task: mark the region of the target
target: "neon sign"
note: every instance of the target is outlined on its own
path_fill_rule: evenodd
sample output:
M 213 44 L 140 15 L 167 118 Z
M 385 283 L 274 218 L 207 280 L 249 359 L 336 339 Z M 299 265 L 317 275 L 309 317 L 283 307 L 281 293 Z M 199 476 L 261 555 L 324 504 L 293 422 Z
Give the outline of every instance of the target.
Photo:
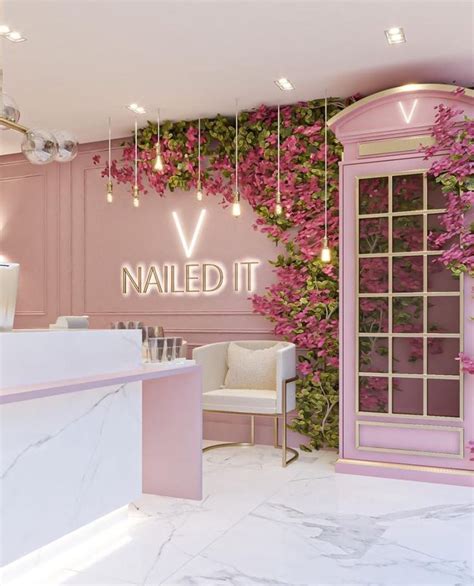
M 256 290 L 256 270 L 261 261 L 255 260 L 242 260 L 233 262 L 232 269 L 232 279 L 229 281 L 227 268 L 220 262 L 185 263 L 182 267 L 173 263 L 166 263 L 162 265 L 137 265 L 134 269 L 129 266 L 122 266 L 122 295 L 128 295 L 132 292 L 142 295 L 147 295 L 151 293 L 166 294 L 215 294 L 223 291 L 232 285 L 232 291 L 236 293 L 243 292 L 252 292 Z
M 407 113 L 402 102 L 400 100 L 398 103 L 404 119 L 408 125 L 411 121 L 417 105 L 418 99 L 415 99 L 413 103 L 409 112 Z
M 260 264 L 259 260 L 250 258 L 233 261 L 229 270 L 222 262 L 207 259 L 200 262 L 187 262 L 182 265 L 170 262 L 166 262 L 161 265 L 153 264 L 147 265 L 140 263 L 133 267 L 129 265 L 123 265 L 121 269 L 121 290 L 123 295 L 127 296 L 132 293 L 140 295 L 159 294 L 175 294 L 179 295 L 194 294 L 214 295 L 230 288 L 235 293 L 243 292 L 248 293 L 255 292 L 257 285 L 256 271 Z M 185 255 L 188 260 L 193 254 L 206 217 L 206 209 L 201 209 L 189 244 L 177 211 L 172 211 L 172 217 Z

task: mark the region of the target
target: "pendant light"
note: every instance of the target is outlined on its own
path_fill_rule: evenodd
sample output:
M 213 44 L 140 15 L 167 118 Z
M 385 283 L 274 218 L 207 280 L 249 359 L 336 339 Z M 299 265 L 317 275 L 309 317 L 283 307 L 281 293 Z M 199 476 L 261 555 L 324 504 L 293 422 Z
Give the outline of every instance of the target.
M 135 132 L 134 165 L 134 179 L 135 177 L 133 188 L 133 204 L 135 208 L 138 208 L 140 204 L 139 196 L 138 175 L 138 130 L 137 119 L 135 119 Z
M 164 165 L 161 151 L 160 130 L 160 111 L 158 108 L 157 115 L 157 141 L 155 146 L 156 152 L 156 156 L 153 169 L 158 173 L 162 173 L 164 169 Z
M 198 201 L 203 201 L 203 196 L 201 180 L 201 120 L 199 117 L 198 122 L 198 171 L 197 188 L 196 197 Z
M 232 208 L 232 215 L 235 217 L 239 217 L 241 214 L 241 209 L 239 188 L 238 179 L 238 102 L 236 99 L 235 131 L 235 187 Z
M 280 127 L 281 123 L 280 118 L 280 106 L 278 103 L 277 114 L 277 125 L 278 131 L 277 129 L 278 134 L 277 139 L 277 187 L 275 207 L 275 215 L 281 215 L 283 210 L 281 202 L 280 183 Z
M 327 169 L 327 161 L 328 155 L 327 150 L 328 146 L 327 141 L 327 95 L 325 95 L 325 111 L 324 109 L 325 115 L 324 119 L 325 123 L 324 132 L 325 154 L 324 183 L 325 181 L 324 218 L 324 222 L 325 228 L 323 240 L 323 244 L 321 252 L 321 261 L 328 264 L 331 260 L 331 251 L 329 247 L 328 240 L 328 192 Z
M 108 178 L 106 195 L 106 199 L 107 203 L 113 203 L 113 185 L 111 177 L 111 123 L 111 119 L 109 116 L 108 121 Z

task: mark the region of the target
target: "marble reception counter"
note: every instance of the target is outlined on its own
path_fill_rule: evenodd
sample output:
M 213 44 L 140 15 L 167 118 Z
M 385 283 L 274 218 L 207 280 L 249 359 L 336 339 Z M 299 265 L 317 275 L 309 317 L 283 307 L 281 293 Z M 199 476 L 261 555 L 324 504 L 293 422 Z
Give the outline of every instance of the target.
M 130 503 L 143 492 L 199 499 L 202 493 L 201 458 L 202 421 L 200 368 L 192 362 L 146 365 L 141 363 L 141 332 L 134 330 L 90 330 L 72 331 L 26 330 L 0 334 L 0 566 L 4 566 Z

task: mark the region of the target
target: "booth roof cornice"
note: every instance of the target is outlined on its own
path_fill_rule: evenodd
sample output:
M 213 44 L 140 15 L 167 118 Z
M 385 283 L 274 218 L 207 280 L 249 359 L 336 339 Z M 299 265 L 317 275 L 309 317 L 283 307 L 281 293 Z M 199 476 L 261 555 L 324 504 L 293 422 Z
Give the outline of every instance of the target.
M 451 93 L 455 91 L 459 86 L 448 84 L 418 84 L 414 83 L 383 90 L 365 97 L 350 105 L 343 110 L 339 112 L 328 121 L 328 126 L 331 127 L 336 123 L 340 121 L 350 114 L 352 114 L 359 109 L 372 102 L 384 98 L 401 94 L 423 91 L 430 92 L 440 92 Z M 474 90 L 465 88 L 465 95 L 474 99 Z

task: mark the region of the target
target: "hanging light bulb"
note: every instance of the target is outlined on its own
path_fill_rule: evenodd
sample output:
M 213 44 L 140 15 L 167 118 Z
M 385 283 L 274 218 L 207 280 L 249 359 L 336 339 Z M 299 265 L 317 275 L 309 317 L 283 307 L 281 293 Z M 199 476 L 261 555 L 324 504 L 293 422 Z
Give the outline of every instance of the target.
M 111 181 L 109 181 L 107 182 L 107 186 L 106 199 L 107 203 L 113 203 L 113 185 Z
M 199 117 L 198 122 L 198 173 L 197 188 L 196 197 L 198 201 L 203 201 L 203 196 L 201 180 L 201 120 Z
M 133 198 L 133 205 L 136 209 L 137 208 L 140 206 L 140 200 L 138 194 L 138 186 L 134 186 L 134 194 L 136 190 L 137 195 L 134 195 Z
M 321 250 L 321 261 L 327 263 L 331 262 L 331 251 L 328 244 L 328 238 L 324 236 L 323 241 L 323 246 Z
M 161 152 L 159 147 L 157 145 L 156 150 L 156 156 L 153 169 L 154 169 L 154 171 L 159 173 L 163 172 L 164 168 L 164 165 Z
M 113 203 L 113 185 L 111 177 L 111 119 L 109 116 L 108 123 L 108 176 L 106 196 L 107 203 Z
M 161 151 L 160 130 L 160 112 L 158 108 L 157 119 L 157 141 L 155 147 L 156 156 L 153 167 L 154 171 L 159 173 L 163 172 L 164 168 L 164 164 L 162 155 Z
M 327 118 L 327 93 L 325 96 L 325 125 L 324 129 L 325 149 L 325 161 L 324 179 L 325 183 L 324 214 L 324 220 L 325 230 L 323 240 L 323 244 L 321 252 L 321 261 L 325 263 L 331 262 L 331 251 L 329 247 L 328 240 L 328 199 L 327 164 Z
M 234 193 L 234 198 L 232 206 L 232 214 L 234 217 L 238 217 L 242 214 L 241 213 L 240 194 L 237 192 Z
M 275 215 L 282 215 L 283 209 L 281 203 L 280 180 L 280 106 L 278 103 L 277 114 L 277 129 L 278 134 L 277 139 L 277 187 L 275 209 Z
M 277 201 L 277 203 L 275 205 L 275 214 L 277 215 L 281 215 L 283 211 L 283 209 L 281 203 Z
M 238 178 L 238 169 L 239 171 L 238 159 L 238 100 L 236 100 L 235 130 L 235 186 L 233 202 L 232 207 L 232 215 L 235 217 L 239 217 L 241 214 L 240 196 Z
M 135 145 L 134 154 L 135 152 L 134 161 L 134 184 L 132 193 L 133 197 L 133 207 L 138 208 L 140 204 L 139 196 L 138 175 L 138 136 L 137 119 L 135 119 Z

